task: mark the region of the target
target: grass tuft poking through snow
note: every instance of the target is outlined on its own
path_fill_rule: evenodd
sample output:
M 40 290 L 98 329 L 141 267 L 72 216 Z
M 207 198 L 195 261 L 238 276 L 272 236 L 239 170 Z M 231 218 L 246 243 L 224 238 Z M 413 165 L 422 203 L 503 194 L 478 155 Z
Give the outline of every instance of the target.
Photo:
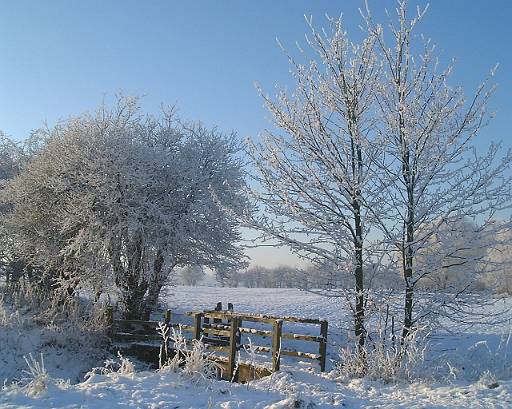
M 195 340 L 189 341 L 183 336 L 181 327 L 177 330 L 174 328 L 170 328 L 171 332 L 169 336 L 169 327 L 161 322 L 157 329 L 163 339 L 164 343 L 160 350 L 160 363 L 161 361 L 160 372 L 177 372 L 181 367 L 181 373 L 187 378 L 195 383 L 203 383 L 215 378 L 220 370 L 220 366 L 217 363 L 210 359 L 211 353 L 207 351 L 206 347 L 201 340 Z M 167 344 L 171 340 L 173 343 L 174 356 L 169 357 Z M 162 358 L 164 354 L 167 356 L 164 362 Z
M 29 395 L 37 395 L 46 389 L 49 378 L 49 376 L 44 365 L 44 360 L 42 352 L 40 355 L 40 361 L 36 360 L 30 352 L 27 359 L 26 355 L 24 358 L 26 363 L 27 363 L 28 369 L 23 371 L 28 377 L 27 380 L 25 387 Z
M 418 336 L 419 332 L 415 331 L 410 333 L 406 340 L 402 344 L 394 342 L 390 342 L 385 337 L 376 336 L 367 339 L 363 349 L 357 345 L 345 347 L 340 349 L 340 361 L 336 370 L 342 380 L 365 377 L 371 380 L 377 380 L 385 383 L 396 382 L 400 380 L 412 381 L 417 375 L 418 370 L 424 363 L 427 345 L 425 341 Z

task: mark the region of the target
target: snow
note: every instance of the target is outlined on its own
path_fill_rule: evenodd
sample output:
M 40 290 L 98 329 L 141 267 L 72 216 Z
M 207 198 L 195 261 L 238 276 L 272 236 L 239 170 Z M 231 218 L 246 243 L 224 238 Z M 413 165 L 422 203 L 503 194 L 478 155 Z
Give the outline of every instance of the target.
M 468 383 L 460 382 L 447 385 L 428 385 L 423 383 L 385 385 L 364 380 L 353 380 L 347 383 L 340 383 L 318 374 L 299 371 L 285 371 L 246 385 L 215 381 L 196 384 L 175 373 L 142 372 L 134 374 L 123 374 L 94 375 L 86 381 L 75 385 L 52 383 L 39 396 L 33 397 L 14 391 L 4 392 L 0 399 L 0 408 L 166 408 L 245 408 L 249 409 L 266 408 L 333 408 L 337 407 L 356 408 L 504 408 L 512 406 L 512 381 L 503 382 L 492 388 L 482 383 Z
M 22 372 L 26 367 L 25 357 L 31 354 L 35 356 L 44 355 L 46 367 L 52 376 L 69 380 L 74 383 L 81 381 L 85 373 L 102 362 L 108 355 L 103 351 L 107 341 L 102 336 L 71 323 L 58 325 L 41 317 L 34 316 L 33 312 L 29 309 L 23 312 L 12 313 L 0 300 L 0 385 L 4 380 L 8 383 L 20 379 Z
M 60 381 L 56 378 L 74 378 L 76 369 L 92 362 L 86 355 L 77 350 L 61 348 L 57 369 L 56 352 L 43 348 L 48 376 L 44 381 L 46 387 L 38 394 L 31 393 L 29 389 L 7 383 L 0 392 L 0 409 L 15 408 L 293 408 L 501 408 L 512 407 L 512 375 L 510 371 L 511 345 L 505 341 L 499 344 L 502 334 L 509 335 L 510 325 L 504 326 L 474 328 L 472 332 L 460 335 L 437 332 L 431 342 L 431 354 L 426 363 L 427 369 L 421 378 L 411 382 L 384 383 L 367 379 L 344 379 L 334 371 L 319 373 L 316 363 L 309 365 L 296 359 L 285 360 L 280 372 L 246 385 L 214 380 L 198 381 L 187 377 L 183 373 L 146 371 L 97 372 L 78 383 Z M 175 287 L 166 302 L 178 319 L 183 312 L 210 309 L 219 301 L 233 303 L 235 311 L 265 314 L 299 316 L 329 320 L 329 358 L 336 359 L 339 344 L 345 340 L 343 324 L 343 305 L 338 301 L 291 289 L 260 289 L 200 287 Z M 14 356 L 13 341 L 0 351 L 0 376 L 5 377 L 5 359 L 10 355 Z M 15 328 L 16 338 L 38 340 L 32 327 Z M 30 347 L 41 350 L 39 341 L 21 349 L 28 354 Z M 512 298 L 502 302 L 512 306 Z M 10 331 L 4 331 L 0 336 L 5 338 Z M 303 351 L 305 342 L 298 344 Z M 22 369 L 17 361 L 17 371 Z M 315 326 L 308 326 L 312 333 Z M 285 340 L 292 343 L 301 341 Z

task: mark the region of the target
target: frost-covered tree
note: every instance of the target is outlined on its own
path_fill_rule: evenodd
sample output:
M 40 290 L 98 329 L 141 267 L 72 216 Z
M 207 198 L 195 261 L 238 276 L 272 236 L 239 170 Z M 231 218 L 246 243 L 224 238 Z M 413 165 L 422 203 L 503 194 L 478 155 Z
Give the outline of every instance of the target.
M 102 106 L 96 113 L 74 118 L 48 131 L 47 143 L 39 154 L 9 186 L 8 195 L 14 206 L 7 218 L 7 225 L 26 261 L 40 271 L 40 282 L 72 295 L 78 285 L 90 286 L 100 293 L 108 281 L 115 285 L 126 318 L 147 317 L 156 304 L 159 294 L 176 266 L 191 264 L 204 265 L 214 269 L 243 263 L 243 254 L 239 244 L 238 223 L 233 216 L 241 210 L 245 202 L 243 195 L 244 177 L 235 137 L 204 128 L 199 124 L 183 125 L 175 121 L 171 111 L 158 118 L 142 115 L 135 99 L 121 99 L 113 110 Z
M 484 261 L 486 265 L 492 266 L 491 271 L 486 271 L 479 284 L 484 288 L 489 288 L 494 289 L 495 293 L 512 295 L 512 227 L 510 225 L 502 227 L 496 238 L 497 245 L 487 249 L 487 253 Z
M 384 218 L 375 214 L 381 222 L 380 226 L 401 271 L 404 285 L 404 300 L 403 337 L 407 336 L 415 324 L 427 316 L 434 317 L 441 314 L 455 318 L 462 312 L 457 306 L 461 293 L 469 289 L 478 278 L 479 267 L 467 280 L 455 280 L 453 276 L 454 266 L 473 263 L 474 257 L 468 255 L 468 244 L 461 239 L 467 231 L 467 221 L 475 224 L 475 229 L 487 237 L 481 237 L 490 247 L 497 230 L 492 226 L 502 226 L 495 221 L 498 212 L 510 205 L 511 191 L 510 167 L 512 156 L 510 151 L 502 154 L 498 144 L 491 144 L 486 152 L 480 153 L 473 143 L 488 120 L 487 103 L 495 88 L 487 79 L 469 99 L 461 88 L 448 85 L 454 64 L 440 70 L 435 48 L 428 39 L 415 35 L 416 27 L 426 10 L 418 10 L 417 15 L 409 19 L 407 13 L 407 1 L 398 1 L 397 17 L 385 28 L 374 21 L 368 10 L 366 16 L 368 31 L 375 36 L 383 69 L 377 89 L 379 125 L 384 153 L 379 174 L 384 192 L 382 203 L 389 209 Z M 449 291 L 439 292 L 423 306 L 424 299 L 415 298 L 415 289 L 433 277 L 439 277 L 442 271 L 449 274 Z M 448 232 L 453 239 L 438 241 L 435 239 Z M 436 252 L 430 251 L 434 240 Z
M 191 266 L 186 266 L 179 271 L 179 275 L 181 283 L 188 286 L 196 286 L 206 275 L 206 274 L 202 266 L 196 265 L 189 265 Z
M 256 265 L 251 267 L 239 274 L 239 281 L 243 283 L 244 286 L 251 288 L 306 288 L 302 285 L 304 281 L 302 271 L 292 266 L 283 265 L 272 267 L 265 267 Z
M 0 195 L 2 195 L 9 181 L 19 174 L 22 170 L 36 154 L 41 147 L 43 142 L 43 134 L 36 132 L 32 133 L 25 141 L 16 141 L 3 134 L 0 130 Z M 0 203 L 0 274 L 4 275 L 7 283 L 18 281 L 23 276 L 30 278 L 31 270 L 16 252 L 15 247 L 3 221 L 5 216 L 12 208 L 12 204 L 3 199 Z
M 256 196 L 261 206 L 261 216 L 253 224 L 263 232 L 263 239 L 275 239 L 303 258 L 315 264 L 329 264 L 335 274 L 343 276 L 352 283 L 353 295 L 350 305 L 354 315 L 354 331 L 360 345 L 365 343 L 365 278 L 363 266 L 372 253 L 368 244 L 367 236 L 373 215 L 367 209 L 376 206 L 375 162 L 380 150 L 371 133 L 374 123 L 372 109 L 379 68 L 374 51 L 375 36 L 371 34 L 358 45 L 351 43 L 340 19 L 329 19 L 329 31 L 316 30 L 309 19 L 308 24 L 311 31 L 307 37 L 308 51 L 299 50 L 304 55 L 305 63 L 297 62 L 293 57 L 289 57 L 296 86 L 294 93 L 280 92 L 275 100 L 264 95 L 264 100 L 278 130 L 268 132 L 262 136 L 262 142 L 251 145 L 250 154 L 258 171 Z M 347 294 L 325 282 L 323 293 L 331 296 Z
M 397 288 L 395 269 L 400 271 L 403 292 L 403 341 L 418 322 L 428 318 L 462 318 L 467 297 L 460 296 L 475 289 L 481 277 L 494 267 L 485 261 L 483 246 L 488 249 L 499 244 L 500 231 L 508 225 L 500 222 L 511 202 L 511 151 L 503 153 L 499 144 L 491 143 L 485 153 L 476 148 L 474 142 L 489 119 L 487 104 L 494 90 L 490 77 L 479 87 L 471 98 L 467 98 L 461 88 L 448 85 L 454 64 L 440 70 L 435 48 L 430 41 L 414 33 L 425 11 L 419 9 L 416 17 L 408 18 L 406 1 L 398 1 L 396 17 L 386 28 L 375 22 L 368 8 L 363 14 L 365 39 L 358 44 L 351 43 L 339 20 L 331 20 L 331 30 L 318 32 L 312 27 L 305 59 L 317 56 L 304 65 L 289 57 L 297 86 L 293 93 L 281 92 L 276 99 L 264 98 L 278 131 L 267 132 L 261 143 L 253 145 L 250 154 L 259 173 L 256 197 L 261 205 L 261 216 L 254 224 L 262 231 L 264 239 L 272 238 L 313 263 L 324 279 L 331 295 L 353 276 L 356 301 L 351 305 L 355 318 L 355 335 L 364 343 L 365 288 L 370 285 L 369 272 L 379 274 L 379 286 L 385 286 L 385 274 L 389 275 L 390 287 Z M 416 288 L 427 287 L 442 278 L 445 288 L 429 297 L 415 298 Z
M 488 245 L 494 243 L 488 243 L 488 234 L 478 225 L 467 220 L 453 220 L 451 224 L 443 224 L 431 234 L 428 240 L 418 253 L 416 261 L 418 268 L 424 271 L 429 271 L 417 286 L 423 289 L 441 290 L 445 292 L 456 291 L 462 285 L 470 285 L 469 289 L 473 290 L 479 285 L 474 278 L 481 276 L 485 267 Z M 450 252 L 445 251 L 450 248 Z
M 18 144 L 6 136 L 0 131 L 0 189 L 3 190 L 7 182 L 15 176 L 19 171 L 19 158 L 22 150 Z M 0 275 L 4 276 L 7 283 L 11 282 L 19 276 L 22 269 L 22 265 L 18 265 L 16 256 L 12 253 L 9 239 L 5 231 L 3 223 L 0 223 L 0 265 L 1 263 Z M 10 207 L 8 203 L 2 203 L 0 207 L 0 217 L 3 217 Z

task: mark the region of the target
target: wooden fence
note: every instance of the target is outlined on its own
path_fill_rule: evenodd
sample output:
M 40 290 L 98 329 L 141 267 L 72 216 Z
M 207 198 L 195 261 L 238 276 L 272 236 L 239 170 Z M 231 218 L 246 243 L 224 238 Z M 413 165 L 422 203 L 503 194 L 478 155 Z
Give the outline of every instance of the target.
M 192 323 L 184 324 L 172 322 L 172 312 L 169 310 L 164 313 L 164 323 L 173 328 L 179 328 L 183 331 L 192 333 L 190 338 L 203 341 L 208 350 L 227 354 L 225 358 L 216 355 L 217 360 L 224 363 L 225 375 L 229 380 L 234 379 L 236 375 L 235 370 L 241 365 L 236 361 L 237 351 L 244 349 L 249 349 L 254 352 L 268 354 L 272 362 L 272 372 L 279 371 L 282 356 L 311 360 L 319 362 L 320 371 L 325 371 L 326 362 L 328 322 L 324 320 L 294 317 L 281 317 L 268 315 L 234 312 L 232 304 L 228 304 L 228 310 L 222 310 L 222 304 L 218 303 L 215 309 L 198 312 L 189 312 L 184 315 L 192 318 Z M 124 342 L 147 342 L 162 341 L 161 337 L 156 333 L 159 321 L 118 320 L 114 320 L 111 311 L 107 313 L 111 323 L 111 336 L 114 340 Z M 311 324 L 319 327 L 318 335 L 309 335 L 283 331 L 283 323 Z M 289 340 L 302 341 L 317 343 L 317 353 L 299 351 L 292 349 L 286 349 L 284 344 Z M 242 344 L 243 334 L 271 339 L 271 346 Z M 243 323 L 258 323 L 262 326 L 269 326 L 269 329 L 251 328 Z

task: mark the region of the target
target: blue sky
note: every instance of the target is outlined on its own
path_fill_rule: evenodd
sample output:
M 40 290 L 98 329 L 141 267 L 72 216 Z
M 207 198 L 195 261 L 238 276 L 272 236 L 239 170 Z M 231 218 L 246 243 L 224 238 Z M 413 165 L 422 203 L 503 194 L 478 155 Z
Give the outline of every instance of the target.
M 241 137 L 255 137 L 270 124 L 254 86 L 255 81 L 272 94 L 275 84 L 291 86 L 287 61 L 276 44 L 276 36 L 286 47 L 293 48 L 296 40 L 303 41 L 306 30 L 303 15 L 312 15 L 318 24 L 323 23 L 325 13 L 336 16 L 343 12 L 349 30 L 357 37 L 360 18 L 357 9 L 365 4 L 360 0 L 340 0 L 180 1 L 86 0 L 30 1 L 19 0 L 0 3 L 0 129 L 12 137 L 22 138 L 46 121 L 52 126 L 56 121 L 97 107 L 104 97 L 108 99 L 120 91 L 132 95 L 144 95 L 143 106 L 148 112 L 158 111 L 161 103 L 176 104 L 182 117 L 214 125 L 225 131 L 236 130 Z M 431 0 L 427 16 L 418 31 L 432 38 L 444 59 L 457 58 L 457 68 L 453 79 L 470 93 L 497 62 L 501 64 L 496 78 L 499 88 L 490 106 L 498 115 L 481 136 L 481 147 L 491 140 L 502 140 L 507 148 L 512 146 L 508 123 L 512 115 L 512 62 L 510 40 L 512 36 L 512 1 Z M 267 249 L 251 252 L 258 262 L 269 265 L 294 261 L 286 252 Z M 369 0 L 377 19 L 382 16 L 384 7 L 394 9 L 396 2 Z M 413 1 L 412 6 L 426 3 Z

